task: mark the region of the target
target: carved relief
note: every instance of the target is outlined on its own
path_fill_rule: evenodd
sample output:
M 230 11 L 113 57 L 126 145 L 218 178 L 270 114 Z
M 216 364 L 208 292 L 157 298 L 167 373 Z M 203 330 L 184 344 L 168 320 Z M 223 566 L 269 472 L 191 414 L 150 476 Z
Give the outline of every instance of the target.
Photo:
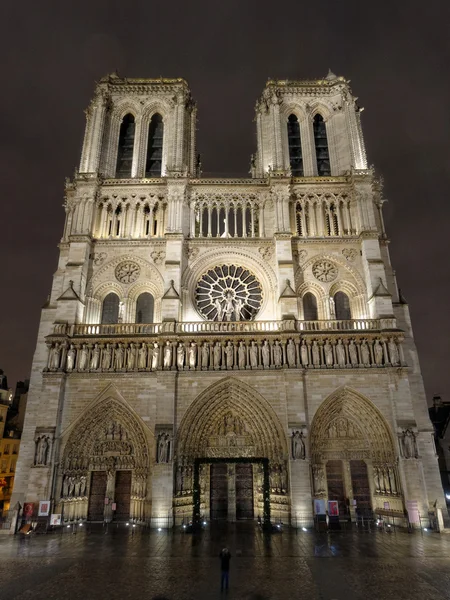
M 343 256 L 350 262 L 354 262 L 357 256 L 357 251 L 353 248 L 344 248 L 342 251 Z
M 46 466 L 51 463 L 51 459 L 53 444 L 53 433 L 36 432 L 35 437 L 35 447 L 34 462 L 34 466 Z
M 120 282 L 125 284 L 129 284 L 135 282 L 138 278 L 140 274 L 140 266 L 136 262 L 130 261 L 125 261 L 120 263 L 116 266 L 115 273 L 116 279 Z
M 156 265 L 162 265 L 164 261 L 166 254 L 164 251 L 152 251 L 150 255 L 153 261 Z
M 98 252 L 100 253 L 95 253 L 93 256 L 93 263 L 95 266 L 99 266 L 103 264 L 107 257 L 107 253 L 105 252 Z
M 336 266 L 332 262 L 325 260 L 320 260 L 315 263 L 312 267 L 313 274 L 319 281 L 324 282 L 330 282 L 336 279 L 338 275 L 338 270 Z

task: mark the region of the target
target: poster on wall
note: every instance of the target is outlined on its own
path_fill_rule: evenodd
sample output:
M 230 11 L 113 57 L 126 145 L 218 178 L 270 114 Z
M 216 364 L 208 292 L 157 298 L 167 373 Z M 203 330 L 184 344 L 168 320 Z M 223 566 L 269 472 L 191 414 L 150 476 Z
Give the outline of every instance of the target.
M 418 502 L 416 501 L 410 500 L 406 502 L 406 506 L 408 514 L 409 522 L 412 524 L 419 524 L 420 522 L 419 512 L 418 507 Z
M 326 513 L 326 509 L 325 500 L 323 499 L 314 499 L 314 511 L 315 515 L 325 515 Z
M 50 501 L 40 501 L 39 504 L 38 516 L 48 516 L 50 511 Z
M 32 502 L 25 502 L 23 508 L 23 516 L 25 519 L 29 519 L 33 516 L 34 508 L 34 503 Z
M 328 501 L 328 512 L 329 516 L 339 516 L 339 514 L 338 501 Z
M 50 521 L 50 525 L 55 526 L 57 526 L 61 525 L 61 514 L 52 514 L 51 517 Z

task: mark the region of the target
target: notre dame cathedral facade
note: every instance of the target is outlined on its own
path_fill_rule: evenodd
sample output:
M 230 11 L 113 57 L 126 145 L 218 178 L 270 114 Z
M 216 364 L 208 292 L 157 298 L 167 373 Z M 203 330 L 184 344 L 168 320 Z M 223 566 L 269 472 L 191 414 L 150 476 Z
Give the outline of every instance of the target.
M 93 521 L 134 519 L 155 524 L 176 523 L 200 516 L 207 519 L 312 519 L 316 500 L 337 502 L 340 514 L 355 518 L 357 512 L 387 510 L 397 514 L 414 505 L 423 517 L 433 505 L 445 506 L 423 384 L 407 306 L 398 291 L 382 217 L 383 191 L 367 162 L 358 107 L 346 80 L 331 73 L 323 80 L 268 81 L 256 105 L 257 149 L 251 160 L 250 178 L 203 179 L 196 149 L 196 105 L 184 79 L 128 79 L 112 75 L 100 80 L 89 108 L 79 170 L 65 188 L 66 219 L 50 296 L 42 311 L 13 501 L 52 500 L 52 512 L 62 514 L 64 520 L 85 519 Z

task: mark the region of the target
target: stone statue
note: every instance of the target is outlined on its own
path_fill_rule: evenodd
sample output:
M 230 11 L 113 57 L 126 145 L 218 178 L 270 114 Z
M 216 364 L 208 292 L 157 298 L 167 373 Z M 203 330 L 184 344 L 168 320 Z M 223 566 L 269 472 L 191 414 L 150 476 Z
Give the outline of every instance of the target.
M 268 368 L 270 365 L 270 348 L 269 344 L 267 340 L 265 340 L 262 347 L 262 360 L 264 368 Z
M 370 358 L 368 345 L 366 339 L 363 339 L 361 343 L 361 356 L 362 364 L 366 366 L 371 364 L 370 363 Z
M 331 319 L 335 319 L 336 318 L 335 307 L 335 302 L 333 297 L 331 296 L 329 297 L 329 301 L 330 315 Z
M 102 369 L 105 370 L 109 369 L 111 365 L 111 354 L 112 356 L 111 348 L 109 343 L 107 343 L 105 348 L 103 349 L 102 360 Z
M 121 343 L 119 343 L 118 346 L 115 351 L 115 368 L 116 370 L 120 370 L 123 368 L 124 350 Z
M 403 431 L 401 440 L 402 444 L 403 456 L 408 459 L 411 458 L 416 458 L 418 457 L 416 441 L 416 437 L 414 433 L 411 429 L 406 429 L 408 430 Z
M 66 368 L 69 372 L 73 370 L 75 364 L 76 352 L 74 348 L 73 344 L 71 344 L 67 354 L 67 357 Z
M 296 363 L 296 359 L 295 355 L 296 353 L 295 349 L 295 345 L 292 339 L 291 338 L 288 342 L 287 347 L 287 359 L 289 367 L 294 367 Z
M 244 345 L 243 341 L 239 341 L 238 354 L 238 360 L 239 368 L 243 369 L 246 365 L 246 348 Z
M 235 317 L 235 321 L 240 321 L 241 319 L 241 312 L 243 305 L 242 299 L 238 298 L 235 301 L 234 311 Z
M 395 472 L 393 467 L 388 467 L 388 474 L 390 483 L 391 493 L 396 496 L 398 492 L 396 482 Z
M 166 341 L 166 343 L 164 347 L 164 354 L 163 363 L 164 369 L 168 369 L 171 367 L 172 357 L 172 348 L 170 342 L 171 341 Z
M 312 349 L 312 353 L 313 365 L 316 366 L 320 366 L 320 357 L 319 348 L 316 340 L 314 340 L 313 343 Z
M 250 364 L 252 368 L 256 368 L 258 365 L 258 349 L 254 340 L 253 342 L 252 340 L 249 351 L 250 359 Z
M 383 350 L 379 340 L 376 340 L 374 344 L 374 356 L 376 365 L 381 365 L 383 360 Z
M 197 351 L 196 343 L 195 342 L 191 342 L 191 343 L 188 350 L 188 360 L 190 369 L 195 369 L 196 365 Z
M 147 365 L 147 347 L 144 341 L 139 349 L 138 356 L 138 365 L 139 369 L 146 369 Z
M 158 368 L 159 362 L 159 346 L 157 342 L 153 342 L 152 361 L 152 370 L 156 370 Z
M 100 349 L 97 343 L 95 345 L 92 351 L 90 366 L 90 370 L 97 370 L 99 367 L 100 353 Z
M 374 467 L 373 471 L 374 477 L 374 485 L 376 493 L 380 493 L 381 491 L 379 474 L 379 470 L 378 467 Z
M 204 342 L 202 346 L 201 352 L 202 360 L 202 368 L 208 368 L 209 364 L 209 346 L 208 342 Z
M 226 364 L 227 368 L 231 368 L 233 367 L 234 359 L 234 348 L 230 341 L 229 340 L 225 348 Z
M 69 493 L 69 477 L 66 475 L 63 480 L 63 485 L 62 494 L 64 498 L 67 498 Z
M 45 435 L 38 438 L 36 445 L 36 453 L 35 464 L 45 466 L 47 463 L 47 458 L 49 446 L 48 438 Z
M 122 323 L 124 320 L 124 302 L 119 302 L 118 321 L 118 323 Z
M 215 369 L 219 368 L 221 364 L 222 350 L 220 342 L 217 341 L 214 347 L 214 367 Z
M 399 355 L 396 343 L 392 337 L 389 338 L 388 347 L 391 365 L 398 365 L 399 363 Z
M 182 342 L 179 342 L 177 349 L 177 368 L 181 371 L 184 367 L 185 354 L 185 350 L 184 346 Z
M 332 347 L 328 340 L 326 340 L 324 347 L 325 360 L 326 364 L 328 367 L 333 366 L 334 361 Z
M 50 369 L 55 370 L 59 369 L 60 363 L 61 349 L 60 345 L 57 341 L 54 346 L 51 350 L 50 367 Z
M 127 350 L 127 365 L 129 370 L 133 370 L 135 368 L 136 360 L 136 348 L 134 344 L 130 342 L 130 346 Z
M 345 350 L 341 339 L 339 339 L 336 348 L 336 352 L 337 362 L 340 367 L 344 367 L 346 364 Z
M 87 347 L 84 343 L 79 354 L 78 370 L 82 371 L 87 369 L 88 365 L 88 354 L 89 352 Z
M 80 478 L 80 496 L 85 498 L 86 492 L 87 477 L 83 475 Z
M 217 321 L 222 321 L 223 319 L 223 308 L 219 298 L 216 298 L 214 302 L 215 307 L 217 311 Z
M 278 340 L 276 340 L 273 349 L 274 366 L 278 367 L 282 366 L 282 349 L 280 345 Z
M 324 473 L 322 465 L 315 464 L 312 467 L 313 472 L 314 488 L 316 494 L 321 495 L 325 492 L 324 481 Z
M 292 433 L 292 457 L 294 460 L 299 459 L 305 459 L 305 444 L 304 440 L 303 431 L 296 431 Z
M 234 312 L 233 293 L 230 291 L 228 291 L 225 296 L 225 313 L 226 319 L 227 321 L 231 321 L 232 316 Z
M 170 438 L 169 434 L 165 433 L 161 433 L 158 438 L 158 446 L 157 459 L 158 463 L 168 463 L 170 458 L 169 453 Z
M 308 366 L 308 351 L 305 340 L 302 340 L 302 342 L 300 350 L 301 360 L 301 364 L 304 366 Z
M 349 352 L 350 362 L 353 367 L 357 366 L 358 364 L 357 350 L 355 345 L 354 340 L 351 340 L 349 346 Z
M 80 496 L 81 482 L 79 477 L 77 477 L 75 482 L 74 491 L 74 495 L 75 497 L 79 497 Z
M 184 487 L 184 469 L 182 465 L 178 465 L 177 470 L 176 485 L 177 491 L 181 494 L 183 493 Z

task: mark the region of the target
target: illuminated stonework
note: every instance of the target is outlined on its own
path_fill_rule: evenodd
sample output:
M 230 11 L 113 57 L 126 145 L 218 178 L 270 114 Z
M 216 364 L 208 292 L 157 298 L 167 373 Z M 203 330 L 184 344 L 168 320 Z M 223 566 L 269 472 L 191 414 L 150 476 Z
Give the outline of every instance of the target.
M 239 266 L 231 265 L 221 265 L 207 271 L 197 283 L 195 296 L 198 310 L 205 319 L 212 321 L 246 321 L 253 320 L 261 307 L 263 296 L 261 284 L 249 270 Z

